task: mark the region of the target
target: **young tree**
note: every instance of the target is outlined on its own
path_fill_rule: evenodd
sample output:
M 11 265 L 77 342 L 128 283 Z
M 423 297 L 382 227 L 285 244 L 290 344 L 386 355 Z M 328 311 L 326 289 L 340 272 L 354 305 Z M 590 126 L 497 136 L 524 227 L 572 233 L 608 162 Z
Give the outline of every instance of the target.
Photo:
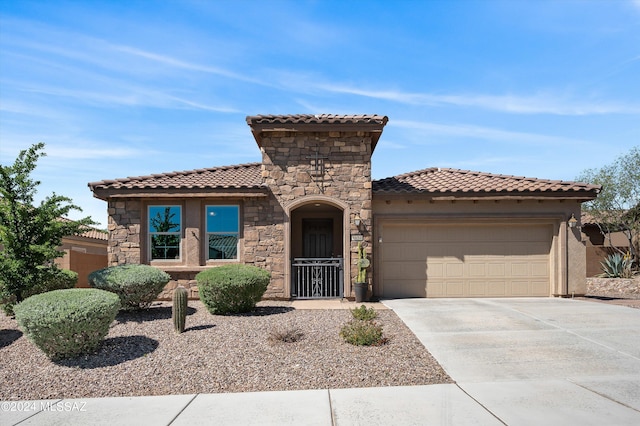
M 64 236 L 78 235 L 86 230 L 87 226 L 95 223 L 88 217 L 78 221 L 61 220 L 72 210 L 82 211 L 79 207 L 72 204 L 72 200 L 54 193 L 43 200 L 38 206 L 34 206 L 34 197 L 41 182 L 32 180 L 30 175 L 36 167 L 36 162 L 40 157 L 45 156 L 43 143 L 38 143 L 21 152 L 13 165 L 0 165 L 0 245 L 3 249 L 0 253 L 0 304 L 7 314 L 12 314 L 13 305 L 20 302 L 37 289 L 46 288 L 46 282 L 58 279 L 61 272 L 53 261 L 64 254 L 58 249 Z
M 620 156 L 616 161 L 599 169 L 590 169 L 583 171 L 576 180 L 602 185 L 602 189 L 597 198 L 583 204 L 584 211 L 590 214 L 600 229 L 601 233 L 606 236 L 610 236 L 612 232 L 623 232 L 629 241 L 630 251 L 637 263 L 640 252 L 639 242 L 640 234 L 640 147 L 634 147 L 628 154 Z

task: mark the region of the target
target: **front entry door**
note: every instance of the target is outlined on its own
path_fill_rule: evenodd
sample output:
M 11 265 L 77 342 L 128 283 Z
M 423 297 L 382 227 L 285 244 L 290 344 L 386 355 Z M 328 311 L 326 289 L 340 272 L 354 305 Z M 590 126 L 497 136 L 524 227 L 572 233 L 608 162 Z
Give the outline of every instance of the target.
M 335 298 L 342 297 L 343 291 L 343 259 L 339 256 L 333 259 L 333 219 L 302 219 L 302 233 L 303 243 L 302 258 L 294 258 L 292 265 L 292 298 Z
M 302 225 L 303 229 L 303 257 L 308 258 L 331 258 L 333 251 L 333 223 L 332 219 L 303 219 Z

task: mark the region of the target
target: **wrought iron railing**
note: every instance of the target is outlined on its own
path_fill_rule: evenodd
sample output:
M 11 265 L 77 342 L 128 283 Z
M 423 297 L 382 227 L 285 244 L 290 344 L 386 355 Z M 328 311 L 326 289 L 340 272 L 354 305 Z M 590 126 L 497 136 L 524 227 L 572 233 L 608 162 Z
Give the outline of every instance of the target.
M 292 297 L 300 299 L 329 298 L 338 298 L 343 296 L 343 258 L 294 258 L 292 265 L 292 275 L 293 279 L 292 290 Z

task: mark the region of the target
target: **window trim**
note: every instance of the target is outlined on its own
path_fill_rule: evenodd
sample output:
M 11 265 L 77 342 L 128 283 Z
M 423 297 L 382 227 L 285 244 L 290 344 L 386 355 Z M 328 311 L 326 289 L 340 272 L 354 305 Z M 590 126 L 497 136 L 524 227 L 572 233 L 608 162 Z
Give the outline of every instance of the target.
M 240 262 L 240 257 L 242 233 L 242 225 L 241 221 L 242 217 L 242 211 L 240 203 L 215 203 L 215 204 L 207 202 L 204 206 L 204 215 L 203 226 L 204 236 L 202 248 L 205 262 L 205 264 L 218 263 L 216 262 L 233 263 Z M 237 229 L 235 235 L 237 240 L 236 245 L 236 257 L 229 259 L 215 259 L 209 258 L 209 235 L 226 234 L 234 234 L 231 232 L 208 232 L 207 220 L 208 214 L 208 209 L 211 207 L 235 207 L 237 210 Z
M 184 219 L 184 207 L 181 203 L 169 202 L 167 203 L 155 203 L 147 205 L 146 230 L 147 258 L 149 263 L 181 263 L 183 259 L 183 241 Z M 150 221 L 152 216 L 150 210 L 153 208 L 165 208 L 167 207 L 172 208 L 176 206 L 179 210 L 180 230 L 176 232 L 152 232 L 151 230 Z M 154 259 L 152 254 L 153 250 L 152 237 L 159 235 L 174 235 L 178 237 L 178 257 L 171 259 Z

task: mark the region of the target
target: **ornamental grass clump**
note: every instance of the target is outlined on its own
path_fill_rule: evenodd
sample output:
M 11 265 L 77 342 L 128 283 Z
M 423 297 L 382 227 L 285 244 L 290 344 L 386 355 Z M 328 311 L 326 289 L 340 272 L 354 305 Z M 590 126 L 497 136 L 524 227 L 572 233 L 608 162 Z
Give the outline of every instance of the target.
M 88 278 L 90 286 L 117 294 L 121 302 L 121 309 L 125 311 L 130 311 L 148 308 L 164 288 L 170 279 L 169 275 L 163 271 L 148 265 L 131 264 L 129 265 L 121 265 L 105 268 L 91 273 Z
M 287 343 L 294 343 L 299 341 L 304 338 L 304 332 L 300 329 L 296 327 L 291 328 L 277 329 L 269 331 L 269 341 L 273 343 L 280 343 L 278 342 Z
M 96 289 L 77 288 L 57 290 L 32 296 L 15 306 L 14 310 L 18 325 L 28 338 L 50 358 L 54 360 L 73 357 L 82 354 L 89 353 L 96 349 L 108 332 L 110 324 L 114 321 L 120 306 L 120 302 L 118 296 L 112 293 Z
M 205 305 L 210 313 L 220 315 L 249 312 L 253 310 L 264 294 L 270 281 L 270 272 L 254 266 L 241 264 L 234 264 L 212 268 L 198 273 L 196 277 L 200 299 Z

